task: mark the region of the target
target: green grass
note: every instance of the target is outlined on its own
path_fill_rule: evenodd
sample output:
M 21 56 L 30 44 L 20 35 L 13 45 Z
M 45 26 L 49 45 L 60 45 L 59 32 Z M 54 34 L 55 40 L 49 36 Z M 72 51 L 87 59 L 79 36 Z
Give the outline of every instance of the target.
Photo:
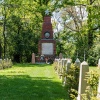
M 68 100 L 67 98 L 67 94 L 65 90 L 62 86 L 61 81 L 55 73 L 52 65 L 41 64 L 41 65 L 24 64 L 16 64 L 11 68 L 3 70 L 0 70 L 0 100 Z
M 100 69 L 96 66 L 90 66 L 89 69 L 89 71 L 96 71 L 100 76 Z

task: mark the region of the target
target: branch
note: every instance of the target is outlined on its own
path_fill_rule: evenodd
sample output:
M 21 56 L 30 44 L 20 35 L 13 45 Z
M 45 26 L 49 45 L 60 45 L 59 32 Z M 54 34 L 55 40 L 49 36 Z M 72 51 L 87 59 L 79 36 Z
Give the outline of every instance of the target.
M 91 0 L 90 5 L 92 5 L 96 0 L 91 1 L 93 0 Z
M 79 6 L 77 5 L 81 6 L 85 6 L 86 7 L 88 5 L 79 3 L 74 5 L 76 5 Z
M 87 4 L 76 3 L 75 5 L 78 5 L 87 6 Z M 94 1 L 90 0 L 90 5 L 91 5 L 97 0 L 92 0 Z
M 73 31 L 78 32 L 79 32 L 79 31 L 72 28 L 66 25 L 65 26 L 69 29 Z

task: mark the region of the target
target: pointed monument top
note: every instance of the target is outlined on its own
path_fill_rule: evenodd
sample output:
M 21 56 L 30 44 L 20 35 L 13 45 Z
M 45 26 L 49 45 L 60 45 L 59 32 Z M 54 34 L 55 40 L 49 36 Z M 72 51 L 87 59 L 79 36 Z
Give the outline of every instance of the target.
M 45 15 L 50 15 L 50 11 L 48 9 L 45 11 Z

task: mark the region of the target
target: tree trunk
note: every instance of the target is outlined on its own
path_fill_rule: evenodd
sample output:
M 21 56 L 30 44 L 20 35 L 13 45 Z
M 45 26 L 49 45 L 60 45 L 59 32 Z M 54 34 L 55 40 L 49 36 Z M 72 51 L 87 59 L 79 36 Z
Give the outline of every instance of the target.
M 92 24 L 92 20 L 91 15 L 92 17 L 92 12 L 91 8 L 89 8 L 88 13 L 88 28 L 89 26 L 88 30 L 89 28 L 88 33 L 88 50 L 91 49 L 91 48 L 93 44 L 93 37 Z M 89 3 L 89 5 L 92 5 L 92 0 L 90 0 Z

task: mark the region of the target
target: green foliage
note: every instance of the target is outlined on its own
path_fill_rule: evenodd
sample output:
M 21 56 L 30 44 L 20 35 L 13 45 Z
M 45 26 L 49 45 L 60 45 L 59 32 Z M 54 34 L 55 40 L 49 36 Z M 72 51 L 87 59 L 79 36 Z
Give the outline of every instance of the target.
M 99 75 L 97 71 L 92 70 L 92 72 L 91 70 L 88 74 L 89 76 L 87 78 L 88 87 L 87 88 L 85 94 L 82 94 L 82 100 L 98 100 L 97 97 L 97 92 L 99 79 Z
M 5 0 L 4 4 L 0 4 L 1 9 L 2 7 L 1 15 L 2 13 L 4 17 L 5 15 L 5 20 L 0 20 L 0 58 L 2 57 L 3 59 L 4 55 L 4 45 L 6 48 L 6 56 L 11 58 L 15 61 L 17 60 L 16 59 L 20 60 L 17 62 L 29 62 L 31 58 L 30 59 L 32 51 L 33 52 L 37 54 L 38 42 L 40 35 L 42 27 L 43 18 L 45 14 L 44 11 L 48 8 L 52 13 L 54 10 L 60 12 L 59 16 L 56 16 L 56 20 L 59 20 L 54 26 L 55 27 L 59 22 L 61 26 L 62 24 L 63 30 L 64 31 L 56 33 L 58 36 L 56 38 L 57 42 L 57 50 L 56 48 L 57 56 L 61 51 L 64 55 L 64 56 L 76 58 L 77 50 L 79 53 L 79 57 L 82 62 L 83 58 L 84 48 L 86 52 L 87 51 L 86 57 L 88 60 L 90 65 L 96 65 L 96 62 L 100 54 L 98 54 L 98 48 L 96 47 L 94 45 L 95 35 L 96 37 L 96 32 L 100 33 L 100 10 L 99 1 L 91 2 L 93 0 L 83 0 L 77 1 L 79 0 L 60 0 L 62 1 L 56 0 Z M 7 36 L 2 35 L 2 33 L 4 29 L 7 34 Z M 88 14 L 87 19 L 84 20 L 84 14 Z M 80 9 L 81 10 L 77 11 L 76 7 Z M 5 22 L 5 24 L 2 28 L 3 22 Z M 5 39 L 5 44 L 4 41 L 4 37 Z M 57 17 L 61 17 L 59 18 L 57 19 Z M 94 51 L 94 46 L 95 48 L 95 50 Z M 33 38 L 28 38 L 31 37 Z M 16 57 L 17 54 L 17 58 Z
M 100 42 L 99 44 L 100 40 L 100 36 L 97 32 L 96 35 L 97 33 L 95 40 L 94 38 L 94 43 L 92 47 L 89 51 L 89 55 L 88 59 L 89 65 L 93 65 L 97 66 L 98 62 L 98 60 L 100 57 Z
M 88 61 L 90 65 L 97 65 L 97 62 L 100 54 L 98 54 L 100 51 L 99 52 L 97 51 L 100 50 L 100 45 L 98 50 L 98 47 L 97 49 L 97 44 L 94 43 L 97 42 L 99 43 L 97 39 L 96 41 L 97 35 L 98 33 L 100 36 L 100 17 L 99 19 L 100 15 L 100 5 L 98 0 L 94 2 L 91 1 L 91 0 L 89 1 L 88 2 L 87 10 L 88 12 L 88 18 L 87 22 L 88 26 L 88 49 L 89 47 L 88 54 Z
M 74 65 L 71 65 L 71 66 L 67 73 L 66 74 L 66 83 L 65 87 L 69 96 L 69 98 L 72 100 L 73 98 L 74 100 L 77 95 L 78 88 L 79 80 L 79 67 Z
M 69 53 L 70 57 L 73 57 L 73 61 L 75 61 L 77 53 L 78 51 L 79 57 L 79 58 L 82 62 L 84 59 L 84 50 L 87 51 L 86 54 L 86 58 L 89 62 L 89 65 L 96 65 L 98 57 L 98 50 L 96 47 L 94 51 L 95 44 L 94 41 L 96 39 L 96 35 L 99 34 L 100 34 L 100 4 L 98 0 L 95 0 L 95 2 L 92 2 L 92 0 L 82 0 L 78 1 L 78 0 L 73 1 L 73 0 L 64 2 L 66 1 L 65 0 L 61 1 L 61 5 L 59 5 L 59 1 L 57 0 L 55 0 L 55 5 L 60 9 L 57 9 L 61 16 L 58 18 L 58 23 L 56 24 L 60 23 L 60 26 L 61 24 L 63 28 L 62 35 L 60 37 L 63 41 L 61 44 L 62 46 L 62 51 L 64 54 L 63 50 L 67 52 L 65 53 Z M 64 33 L 68 33 L 69 30 L 70 34 L 74 34 L 72 36 Z M 65 37 L 70 36 L 69 38 L 73 38 L 72 39 L 70 42 L 68 38 Z M 58 44 L 57 50 L 59 51 L 60 45 Z M 61 19 L 61 21 L 59 21 L 60 17 Z M 58 34 L 60 33 L 58 30 Z M 74 39 L 74 43 L 72 42 Z M 58 7 L 57 5 L 58 3 Z M 86 17 L 87 15 L 87 19 Z M 58 38 L 59 39 L 59 35 Z M 71 50 L 70 48 L 71 46 Z M 72 3 L 69 3 L 70 2 Z M 73 6 L 74 5 L 76 6 Z M 69 42 L 71 43 L 68 43 Z M 69 45 L 66 45 L 67 44 Z
M 92 71 L 88 74 L 90 74 L 90 76 L 87 80 L 87 82 L 89 85 L 92 91 L 92 93 L 90 93 L 94 96 L 97 96 L 97 89 L 99 78 L 99 73 L 98 75 L 97 71 Z
M 2 5 L 0 5 L 0 7 L 2 7 L 3 16 L 5 16 L 5 18 L 6 19 L 2 20 L 2 24 L 5 20 L 5 25 L 2 26 L 4 27 L 0 29 L 0 57 L 4 58 L 4 53 L 6 52 L 6 57 L 8 57 L 12 58 L 13 61 L 20 62 L 30 62 L 31 60 L 31 54 L 34 52 L 36 54 L 38 53 L 38 49 L 37 51 L 38 46 L 38 42 L 40 35 L 42 27 L 42 23 L 45 10 L 47 9 L 49 4 L 50 0 L 46 1 L 42 0 L 34 0 L 36 1 L 30 0 L 29 1 L 23 0 L 5 0 L 4 4 Z M 6 31 L 7 35 L 6 33 L 7 36 L 2 36 L 2 31 Z M 1 48 L 2 50 L 2 57 L 1 54 Z M 4 42 L 4 37 L 5 39 L 5 45 Z M 5 52 L 4 51 L 5 48 Z
M 58 56 L 61 52 L 62 53 L 64 57 L 70 57 L 71 58 L 74 53 L 75 49 L 74 41 L 75 41 L 73 37 L 73 33 L 65 29 L 66 30 L 62 30 L 61 32 L 56 33 L 55 37 L 56 41 L 56 53 Z

